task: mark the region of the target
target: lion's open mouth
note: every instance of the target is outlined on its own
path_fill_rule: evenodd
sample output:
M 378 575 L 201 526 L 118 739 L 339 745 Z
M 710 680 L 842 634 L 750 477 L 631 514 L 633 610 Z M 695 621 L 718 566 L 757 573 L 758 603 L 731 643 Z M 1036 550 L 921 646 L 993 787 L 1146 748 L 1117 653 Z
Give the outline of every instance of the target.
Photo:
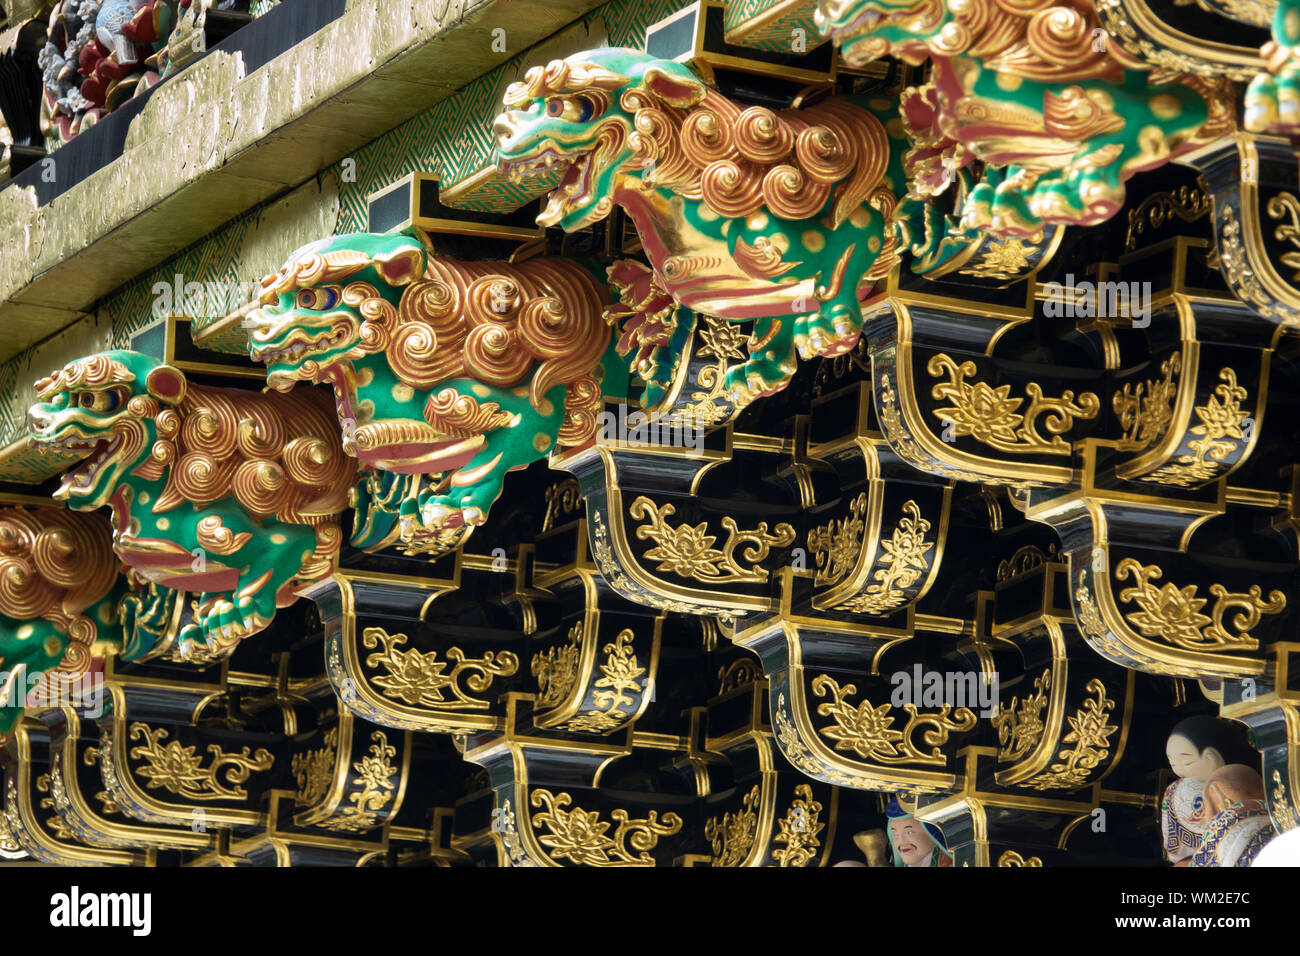
M 268 364 L 296 364 L 307 356 L 326 352 L 344 342 L 348 334 L 346 328 L 323 333 L 314 339 L 304 339 L 297 336 L 287 344 L 274 349 L 255 346 L 252 350 L 254 360 Z
M 548 204 L 537 220 L 540 225 L 556 225 L 565 214 L 579 206 L 591 193 L 593 166 L 591 154 L 587 152 L 563 154 L 549 146 L 535 156 L 503 163 L 501 169 L 513 182 L 518 182 L 550 167 L 557 163 L 566 163 L 567 167 L 559 184 L 549 194 Z
M 112 437 L 99 439 L 71 436 L 45 443 L 45 447 L 74 452 L 91 451 L 90 455 L 74 470 L 65 474 L 59 492 L 85 492 L 91 490 L 103 467 L 113 460 L 123 444 L 123 435 L 113 433 Z

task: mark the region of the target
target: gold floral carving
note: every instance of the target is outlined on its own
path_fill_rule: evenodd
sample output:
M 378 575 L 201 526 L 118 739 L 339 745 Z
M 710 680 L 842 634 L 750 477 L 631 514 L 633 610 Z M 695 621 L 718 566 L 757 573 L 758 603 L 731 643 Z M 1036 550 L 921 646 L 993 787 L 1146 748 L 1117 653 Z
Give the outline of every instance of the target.
M 845 577 L 854 567 L 862 547 L 862 537 L 866 526 L 863 518 L 868 502 L 867 493 L 860 493 L 850 502 L 848 515 L 842 519 L 834 519 L 810 531 L 808 537 L 808 547 L 814 554 L 816 569 L 814 580 L 816 586 L 835 583 Z
M 1140 451 L 1147 448 L 1164 435 L 1172 420 L 1174 403 L 1177 393 L 1176 378 L 1181 371 L 1181 353 L 1174 352 L 1160 367 L 1163 378 L 1135 384 L 1126 382 L 1122 390 L 1114 394 L 1112 404 L 1123 432 L 1116 446 L 1120 451 Z
M 948 381 L 935 385 L 930 392 L 934 398 L 952 402 L 951 406 L 935 409 L 934 413 L 940 420 L 953 423 L 957 437 L 968 436 L 997 450 L 1016 453 L 1070 454 L 1070 445 L 1060 436 L 1073 426 L 1075 419 L 1092 419 L 1100 410 L 1100 401 L 1094 393 L 1082 392 L 1075 403 L 1073 391 L 1065 390 L 1060 398 L 1045 398 L 1040 387 L 1034 382 L 1025 386 L 1030 402 L 1022 414 L 1018 411 L 1025 399 L 1010 396 L 1010 384 L 994 388 L 983 382 L 966 381 L 977 372 L 975 362 L 967 361 L 959 365 L 943 353 L 931 357 L 926 369 L 932 377 L 948 375 Z M 1039 433 L 1037 424 L 1040 418 L 1050 438 Z
M 372 744 L 366 756 L 352 765 L 356 775 L 351 786 L 362 788 L 351 793 L 348 798 L 352 806 L 344 808 L 340 814 L 320 822 L 315 825 L 330 830 L 361 832 L 372 829 L 379 824 L 377 813 L 385 808 L 394 797 L 395 785 L 392 778 L 398 771 L 391 761 L 397 752 L 383 731 L 375 731 L 371 735 Z
M 1076 788 L 1086 783 L 1090 774 L 1109 753 L 1109 738 L 1118 728 L 1107 720 L 1116 703 L 1107 696 L 1106 688 L 1100 679 L 1093 678 L 1084 688 L 1092 695 L 1068 722 L 1071 729 L 1060 741 L 1064 744 L 1074 744 L 1059 751 L 1055 763 L 1046 771 L 1035 776 L 1022 785 L 1028 788 L 1039 790 Z
M 250 756 L 249 747 L 243 747 L 239 753 L 226 753 L 218 744 L 210 744 L 207 749 L 212 761 L 206 768 L 194 746 L 184 747 L 179 741 L 161 742 L 170 735 L 165 728 L 151 729 L 146 723 L 138 722 L 130 725 L 129 739 L 144 741 L 129 751 L 130 760 L 143 760 L 144 765 L 135 768 L 135 774 L 146 780 L 148 789 L 164 789 L 173 794 L 196 801 L 221 800 L 248 800 L 248 793 L 240 784 L 247 781 L 251 773 L 270 770 L 274 763 L 274 756 L 264 748 L 259 748 Z M 224 767 L 224 785 L 217 777 Z
M 723 812 L 723 816 L 710 818 L 705 825 L 705 838 L 710 841 L 713 867 L 737 867 L 744 861 L 753 845 L 757 830 L 757 813 L 755 808 L 760 797 L 760 785 L 755 785 L 742 800 L 743 808 L 734 814 L 730 811 Z
M 927 555 L 934 543 L 925 540 L 925 534 L 931 527 L 931 523 L 920 516 L 920 510 L 914 500 L 909 500 L 903 504 L 904 515 L 893 531 L 890 539 L 881 543 L 882 554 L 878 560 L 880 566 L 873 574 L 873 582 L 862 593 L 836 607 L 840 611 L 878 615 L 892 611 L 907 602 L 908 596 L 905 589 L 914 585 L 928 568 Z
M 443 661 L 438 660 L 436 651 L 424 653 L 414 649 L 403 651 L 399 647 L 407 642 L 407 634 L 390 634 L 377 626 L 363 630 L 362 641 L 365 648 L 372 649 L 382 643 L 383 649 L 366 656 L 365 667 L 384 670 L 385 674 L 372 679 L 383 695 L 410 705 L 444 710 L 459 709 L 488 709 L 491 702 L 469 696 L 459 683 L 459 678 L 465 673 L 464 683 L 470 692 L 481 693 L 487 691 L 497 676 L 512 676 L 518 668 L 519 658 L 511 651 L 487 652 L 480 658 L 466 658 L 459 647 L 448 648 Z M 448 664 L 454 665 L 449 673 L 445 673 Z
M 1018 868 L 1029 867 L 1034 868 L 1043 866 L 1041 858 L 1034 856 L 1026 858 L 1016 851 L 1007 850 L 998 858 L 997 867 L 1014 867 Z
M 567 643 L 563 645 L 556 645 L 534 654 L 530 667 L 532 675 L 537 679 L 539 695 L 536 704 L 538 710 L 547 710 L 559 705 L 567 698 L 577 679 L 581 654 L 583 622 L 578 620 L 569 631 Z
M 778 706 L 773 718 L 776 732 L 783 752 L 792 765 L 809 775 L 840 786 L 854 786 L 854 780 L 847 775 L 824 767 L 805 745 L 789 716 L 784 693 L 778 693 Z
M 786 844 L 783 848 L 773 850 L 772 855 L 780 867 L 804 867 L 815 855 L 821 844 L 817 836 L 825 825 L 818 820 L 823 804 L 812 799 L 812 787 L 806 783 L 795 786 L 796 797 L 786 815 L 779 823 L 779 831 L 773 839 L 773 843 Z
M 516 816 L 509 800 L 505 798 L 498 816 L 499 822 L 496 828 L 508 860 L 512 867 L 532 867 L 536 865 L 529 857 L 518 834 Z
M 741 531 L 730 516 L 722 517 L 722 526 L 729 533 L 722 549 L 713 548 L 717 536 L 708 534 L 706 521 L 693 526 L 686 524 L 673 528 L 665 520 L 676 512 L 672 504 L 656 506 L 648 496 L 641 496 L 634 500 L 628 512 L 631 518 L 650 522 L 635 529 L 640 540 L 652 539 L 656 546 L 645 552 L 644 559 L 659 562 L 658 570 L 704 582 L 733 583 L 760 583 L 768 580 L 769 572 L 757 564 L 768 556 L 772 547 L 784 547 L 795 541 L 796 533 L 792 526 L 784 522 L 776 525 L 772 533 L 767 532 L 767 522 L 760 522 L 753 531 Z M 741 559 L 751 566 L 745 567 L 736 559 L 735 550 L 745 544 Z
M 291 762 L 291 769 L 298 786 L 296 801 L 298 805 L 308 806 L 318 804 L 329 790 L 332 781 L 338 741 L 338 729 L 334 726 L 325 733 L 322 749 L 295 755 Z
M 565 723 L 564 729 L 573 732 L 602 733 L 623 726 L 635 712 L 638 699 L 627 695 L 628 690 L 639 695 L 645 690 L 640 678 L 646 671 L 639 663 L 631 646 L 634 635 L 630 629 L 622 629 L 613 642 L 605 644 L 601 651 L 608 656 L 599 669 L 603 676 L 594 681 L 594 688 L 602 688 L 593 695 L 594 709 L 583 712 Z
M 1051 685 L 1051 671 L 1048 667 L 1034 682 L 1034 693 L 1021 700 L 1014 695 L 1007 707 L 1000 707 L 991 722 L 998 734 L 999 761 L 1017 761 L 1031 750 L 1041 737 L 1045 729 L 1041 716 L 1043 708 L 1048 704 L 1048 695 Z
M 1288 192 L 1281 192 L 1271 197 L 1265 209 L 1270 218 L 1277 220 L 1287 217 L 1288 221 L 1281 224 L 1276 228 L 1274 235 L 1276 239 L 1290 243 L 1294 250 L 1300 250 L 1300 199 Z M 1292 251 L 1280 255 L 1280 262 L 1289 268 L 1296 270 L 1291 277 L 1292 281 L 1300 280 L 1300 251 Z
M 726 375 L 731 363 L 743 361 L 746 357 L 742 349 L 747 337 L 737 325 L 709 314 L 700 314 L 699 335 L 702 343 L 696 354 L 700 357 L 713 357 L 717 362 L 701 367 L 696 374 L 696 383 L 701 389 L 690 393 L 691 404 L 664 418 L 665 425 L 683 424 L 700 428 L 705 428 L 722 423 L 752 401 L 753 395 L 744 387 L 729 395 L 725 387 Z
M 572 797 L 566 792 L 555 794 L 545 788 L 532 791 L 530 802 L 533 807 L 545 807 L 544 811 L 532 814 L 532 826 L 547 831 L 537 839 L 550 850 L 549 857 L 562 861 L 566 859 L 579 866 L 654 866 L 654 859 L 648 852 L 658 844 L 660 837 L 676 834 L 682 829 L 683 821 L 676 813 L 664 813 L 661 823 L 657 811 L 650 811 L 645 819 L 631 819 L 626 810 L 619 808 L 612 811 L 611 816 L 617 827 L 612 835 L 608 834 L 611 823 L 600 820 L 597 812 L 589 812 L 575 806 L 570 810 L 564 809 L 572 805 Z
M 1197 597 L 1198 585 L 1189 585 L 1179 588 L 1170 581 L 1159 587 L 1152 583 L 1163 576 L 1157 565 L 1142 565 L 1134 558 L 1125 558 L 1115 569 L 1115 579 L 1122 580 L 1131 577 L 1137 586 L 1126 588 L 1118 594 L 1122 603 L 1137 602 L 1139 610 L 1126 613 L 1124 618 L 1145 637 L 1162 639 L 1175 646 L 1190 650 L 1214 652 L 1255 650 L 1260 644 L 1249 632 L 1260 620 L 1262 615 L 1280 613 L 1287 605 L 1283 592 L 1274 589 L 1265 602 L 1260 586 L 1252 585 L 1248 592 L 1230 592 L 1221 584 L 1211 584 L 1210 594 L 1216 599 L 1208 615 L 1201 612 L 1209 599 Z M 1224 618 L 1229 611 L 1235 611 L 1229 623 L 1225 625 Z
M 1035 256 L 1040 252 L 1040 247 L 1017 238 L 1009 238 L 993 242 L 984 252 L 979 262 L 961 270 L 959 274 L 998 280 L 1013 279 L 1022 276 L 1030 264 L 1030 257 Z
M 954 710 L 947 704 L 936 714 L 920 714 L 914 704 L 905 704 L 903 708 L 910 717 L 901 731 L 892 728 L 895 718 L 890 715 L 891 705 L 887 703 L 875 707 L 866 699 L 856 706 L 846 700 L 857 692 L 854 684 L 841 685 L 827 675 L 820 675 L 811 681 L 811 689 L 817 697 L 831 696 L 831 700 L 817 707 L 818 715 L 834 717 L 835 725 L 818 729 L 819 733 L 834 741 L 834 749 L 853 752 L 860 758 L 886 764 L 918 763 L 925 765 L 944 766 L 947 760 L 940 749 L 952 731 L 965 732 L 975 728 L 976 716 L 968 707 Z M 923 743 L 931 748 L 927 754 L 913 742 L 913 735 L 922 728 L 928 728 L 922 735 Z
M 1241 228 L 1231 205 L 1225 205 L 1221 215 L 1222 223 L 1217 249 L 1221 267 L 1235 295 L 1251 306 L 1263 316 L 1284 323 L 1294 322 L 1296 317 L 1294 310 L 1280 307 L 1278 301 L 1266 291 L 1249 263 L 1241 238 Z
M 1247 397 L 1247 390 L 1238 385 L 1235 370 L 1224 367 L 1219 376 L 1222 383 L 1217 386 L 1205 405 L 1196 407 L 1194 411 L 1201 423 L 1190 428 L 1190 433 L 1199 437 L 1187 444 L 1192 454 L 1180 455 L 1176 462 L 1167 465 L 1150 475 L 1147 480 L 1183 487 L 1212 480 L 1224 469 L 1222 463 L 1238 448 L 1238 442 L 1245 438 L 1242 426 L 1248 416 L 1241 404 Z

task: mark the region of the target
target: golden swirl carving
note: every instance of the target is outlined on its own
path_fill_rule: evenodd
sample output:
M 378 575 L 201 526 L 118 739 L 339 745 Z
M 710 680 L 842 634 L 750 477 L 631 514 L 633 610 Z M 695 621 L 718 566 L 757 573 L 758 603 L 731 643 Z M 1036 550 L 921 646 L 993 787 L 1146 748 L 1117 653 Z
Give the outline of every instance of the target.
M 1235 370 L 1226 367 L 1218 374 L 1221 381 L 1205 404 L 1193 410 L 1200 422 L 1188 431 L 1200 437 L 1187 443 L 1191 454 L 1180 455 L 1177 460 L 1163 467 L 1146 478 L 1150 481 L 1184 487 L 1209 481 L 1226 469 L 1222 463 L 1237 450 L 1239 442 L 1245 442 L 1246 437 L 1242 427 L 1249 415 L 1240 405 L 1248 396 L 1247 389 L 1238 385 Z
M 639 496 L 629 507 L 629 516 L 635 520 L 645 520 L 650 522 L 635 529 L 638 540 L 652 539 L 656 545 L 643 555 L 644 559 L 659 562 L 658 570 L 706 582 L 731 583 L 759 583 L 768 580 L 769 572 L 758 564 L 768 556 L 772 547 L 785 547 L 796 539 L 795 529 L 787 523 L 778 523 L 770 534 L 766 522 L 760 522 L 754 530 L 741 531 L 732 517 L 724 516 L 721 523 L 728 535 L 722 549 L 713 548 L 717 536 L 708 534 L 706 521 L 693 526 L 685 524 L 673 529 L 665 520 L 676 512 L 672 504 L 657 506 L 648 496 Z M 745 544 L 741 558 L 751 566 L 745 568 L 736 560 L 735 550 Z
M 1181 370 L 1181 353 L 1175 352 L 1160 366 L 1162 379 L 1136 383 L 1126 383 L 1123 389 L 1114 393 L 1112 404 L 1123 432 L 1115 447 L 1122 451 L 1140 451 L 1149 447 L 1163 436 L 1171 423 L 1178 389 L 1175 381 Z
M 1034 868 L 1043 866 L 1041 858 L 1034 856 L 1026 858 L 1016 851 L 1010 850 L 1006 850 L 999 858 L 997 862 L 997 867 L 1014 867 L 1018 868 L 1029 867 Z
M 1059 547 L 1053 542 L 1044 550 L 1035 545 L 1022 546 L 1008 559 L 1000 561 L 996 570 L 996 583 L 1001 584 L 1015 580 L 1050 562 L 1059 562 L 1061 558 Z
M 73 361 L 51 375 L 40 379 L 36 385 L 37 398 L 43 402 L 61 392 L 88 389 L 101 389 L 120 384 L 128 384 L 135 381 L 135 375 L 126 366 L 104 354 L 98 354 Z
M 76 842 L 76 835 L 68 826 L 59 810 L 70 805 L 63 787 L 61 776 L 56 773 L 47 773 L 39 776 L 36 781 L 36 788 L 39 792 L 51 794 L 40 799 L 40 808 L 54 811 L 52 816 L 46 819 L 45 825 L 59 840 Z
M 1251 266 L 1242 241 L 1241 228 L 1232 206 L 1225 204 L 1222 209 L 1220 236 L 1217 246 L 1220 268 L 1234 294 L 1264 316 L 1284 324 L 1292 324 L 1296 318 L 1295 310 L 1281 306 L 1276 299 L 1265 290 L 1259 278 Z
M 1193 222 L 1207 215 L 1211 208 L 1208 192 L 1198 187 L 1185 185 L 1170 191 L 1158 192 L 1147 197 L 1135 208 L 1128 212 L 1125 252 L 1135 251 L 1139 236 L 1147 229 L 1159 229 L 1176 217 L 1187 223 Z
M 1115 569 L 1115 580 L 1133 579 L 1135 586 L 1119 591 L 1119 600 L 1124 603 L 1137 602 L 1139 610 L 1126 613 L 1124 618 L 1146 638 L 1158 638 L 1183 649 L 1212 652 L 1231 652 L 1257 649 L 1260 643 L 1249 632 L 1261 619 L 1262 615 L 1279 614 L 1286 607 L 1286 597 L 1281 591 L 1273 590 L 1265 601 L 1258 585 L 1252 585 L 1247 593 L 1230 592 L 1221 584 L 1211 584 L 1210 594 L 1216 599 L 1208 615 L 1200 613 L 1209 599 L 1197 597 L 1198 585 L 1190 585 L 1180 588 L 1170 581 L 1159 587 L 1152 583 L 1164 574 L 1157 565 L 1144 565 L 1132 558 L 1124 558 Z M 1235 611 L 1228 626 L 1223 620 L 1229 611 Z
M 1107 720 L 1116 703 L 1108 696 L 1104 683 L 1099 679 L 1094 677 L 1084 688 L 1092 697 L 1085 700 L 1074 716 L 1067 718 L 1070 729 L 1061 739 L 1062 744 L 1071 745 L 1060 750 L 1054 763 L 1045 771 L 1024 782 L 1021 786 L 1041 791 L 1052 789 L 1074 789 L 1087 783 L 1089 776 L 1109 754 L 1109 738 L 1118 728 Z
M 399 648 L 409 640 L 405 634 L 390 634 L 380 627 L 367 627 L 362 634 L 362 643 L 366 649 L 383 648 L 367 656 L 364 663 L 367 668 L 381 669 L 384 673 L 372 680 L 385 696 L 409 705 L 442 710 L 457 709 L 489 709 L 490 701 L 470 696 L 461 686 L 460 680 L 463 674 L 465 688 L 477 694 L 487 691 L 496 677 L 509 677 L 518 670 L 518 656 L 509 651 L 487 652 L 480 658 L 467 658 L 459 647 L 448 648 L 444 660 L 438 660 L 437 650 L 424 653 L 414 649 L 404 651 Z M 444 673 L 449 664 L 453 665 L 449 673 Z
M 932 524 L 922 517 L 915 501 L 909 499 L 903 506 L 903 516 L 893 531 L 889 540 L 882 540 L 880 546 L 882 553 L 878 561 L 879 566 L 872 576 L 874 581 L 860 594 L 836 606 L 835 610 L 876 615 L 888 613 L 907 603 L 908 596 L 905 590 L 915 584 L 930 566 L 926 556 L 935 543 L 924 539 Z
M 561 704 L 568 696 L 577 680 L 581 653 L 583 622 L 579 621 L 569 630 L 567 644 L 553 646 L 534 654 L 530 666 L 531 673 L 537 680 L 539 693 L 536 705 L 539 710 L 548 710 Z
M 1060 436 L 1072 428 L 1075 420 L 1095 418 L 1100 408 L 1100 401 L 1094 393 L 1082 392 L 1075 403 L 1073 391 L 1065 390 L 1060 398 L 1045 398 L 1038 383 L 1029 383 L 1025 388 L 1030 401 L 1023 414 L 1018 411 L 1025 398 L 1010 396 L 1010 384 L 994 388 L 983 382 L 966 381 L 977 372 L 975 362 L 967 361 L 959 365 L 947 355 L 941 353 L 932 357 L 927 364 L 927 371 L 933 377 L 948 375 L 948 381 L 937 384 L 930 390 L 933 398 L 953 402 L 949 407 L 936 408 L 933 414 L 942 421 L 951 422 L 956 436 L 968 436 L 997 450 L 1015 453 L 1070 454 L 1070 445 Z M 1045 416 L 1043 425 L 1050 437 L 1039 434 L 1037 420 Z
M 758 661 L 748 657 L 743 657 L 734 661 L 728 666 L 719 669 L 718 674 L 719 685 L 717 697 L 730 691 L 763 680 L 764 675 Z
M 500 809 L 498 826 L 494 828 L 505 854 L 505 858 L 511 867 L 533 867 L 537 865 L 528 855 L 518 834 L 516 817 L 509 799 L 504 799 Z
M 758 821 L 756 806 L 760 798 L 761 788 L 757 784 L 742 798 L 742 808 L 735 812 L 725 811 L 721 817 L 711 817 L 705 824 L 705 838 L 710 842 L 712 867 L 738 867 L 747 857 L 756 837 Z
M 85 672 L 91 665 L 90 647 L 99 635 L 98 624 L 83 612 L 108 594 L 118 575 L 120 564 L 113 553 L 108 524 L 99 517 L 52 509 L 29 510 L 21 507 L 0 509 L 0 614 L 21 622 L 39 618 L 51 622 L 70 639 L 57 673 L 73 675 Z
M 617 826 L 612 835 L 606 835 L 611 823 L 600 820 L 600 813 L 586 811 L 576 806 L 566 811 L 574 802 L 568 792 L 554 794 L 545 788 L 532 791 L 530 802 L 533 807 L 546 807 L 542 812 L 532 814 L 532 827 L 548 831 L 536 838 L 542 845 L 549 848 L 550 858 L 562 861 L 566 859 L 579 866 L 654 866 L 654 860 L 648 851 L 654 848 L 661 837 L 679 833 L 683 824 L 682 818 L 673 812 L 664 813 L 661 822 L 657 811 L 650 811 L 644 819 L 632 819 L 626 810 L 619 808 L 610 813 Z
M 959 274 L 998 280 L 1014 279 L 1022 276 L 1030 266 L 1032 257 L 1037 256 L 1041 250 L 1039 246 L 1021 239 L 1012 237 L 993 242 L 982 254 L 979 262 L 959 270 Z
M 218 555 L 229 555 L 245 546 L 253 537 L 252 532 L 235 533 L 223 525 L 221 515 L 209 515 L 199 520 L 196 529 L 196 538 L 200 546 Z
M 952 732 L 965 732 L 974 728 L 977 721 L 975 714 L 967 707 L 954 709 L 946 703 L 936 714 L 921 714 L 911 702 L 903 706 L 909 718 L 902 730 L 893 729 L 892 707 L 888 702 L 877 707 L 865 699 L 855 707 L 846 699 L 858 692 L 854 684 L 842 686 L 828 675 L 820 675 L 811 681 L 811 689 L 816 697 L 830 696 L 831 700 L 820 704 L 817 709 L 818 715 L 834 717 L 834 725 L 817 729 L 819 733 L 833 741 L 835 750 L 850 751 L 860 758 L 886 764 L 918 763 L 923 765 L 944 766 L 947 761 L 940 748 Z M 924 744 L 931 748 L 927 753 L 913 742 L 913 735 L 922 727 L 929 727 L 922 736 Z
M 501 410 L 497 402 L 480 402 L 472 396 L 463 394 L 452 388 L 446 388 L 429 396 L 424 408 L 424 417 L 440 434 L 450 437 L 462 438 L 517 424 L 518 416 Z
M 812 787 L 806 783 L 795 786 L 795 798 L 786 814 L 779 822 L 779 832 L 773 837 L 773 843 L 785 845 L 771 852 L 779 867 L 803 867 L 815 857 L 817 850 L 821 845 L 818 835 L 825 825 L 818 819 L 823 808 L 822 803 L 813 800 Z
M 1287 242 L 1296 250 L 1300 250 L 1300 199 L 1288 192 L 1281 192 L 1271 197 L 1266 207 L 1267 213 L 1273 220 L 1288 219 L 1275 229 L 1274 235 L 1276 239 Z M 1282 254 L 1279 258 L 1282 264 L 1297 271 L 1291 275 L 1292 281 L 1300 280 L 1300 251 L 1291 251 Z
M 1045 727 L 1041 717 L 1042 711 L 1048 704 L 1052 678 L 1051 669 L 1047 668 L 1034 681 L 1034 693 L 1021 700 L 1015 695 L 1005 707 L 1000 706 L 991 721 L 998 735 L 999 761 L 1016 761 L 1031 751 L 1043 735 Z
M 143 765 L 134 768 L 134 774 L 146 780 L 148 789 L 164 789 L 173 794 L 196 801 L 226 800 L 243 801 L 248 799 L 248 793 L 240 784 L 247 781 L 251 773 L 270 770 L 274 763 L 274 756 L 264 748 L 259 748 L 250 756 L 249 747 L 244 747 L 237 753 L 227 753 L 217 744 L 208 745 L 207 751 L 212 762 L 205 768 L 195 746 L 184 746 L 178 741 L 163 742 L 170 734 L 165 728 L 151 729 L 146 723 L 136 722 L 129 729 L 129 739 L 144 741 L 129 751 L 129 759 L 143 761 Z M 224 767 L 224 785 L 217 777 Z

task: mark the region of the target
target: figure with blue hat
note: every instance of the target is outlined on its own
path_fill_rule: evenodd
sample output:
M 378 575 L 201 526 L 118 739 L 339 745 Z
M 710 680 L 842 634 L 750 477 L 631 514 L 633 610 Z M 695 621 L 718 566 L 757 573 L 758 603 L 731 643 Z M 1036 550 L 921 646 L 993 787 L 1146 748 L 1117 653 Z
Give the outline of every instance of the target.
M 953 859 L 947 848 L 942 832 L 936 825 L 917 821 L 910 810 L 905 810 L 896 798 L 891 798 L 885 810 L 888 823 L 887 835 L 895 866 L 910 867 L 953 867 Z

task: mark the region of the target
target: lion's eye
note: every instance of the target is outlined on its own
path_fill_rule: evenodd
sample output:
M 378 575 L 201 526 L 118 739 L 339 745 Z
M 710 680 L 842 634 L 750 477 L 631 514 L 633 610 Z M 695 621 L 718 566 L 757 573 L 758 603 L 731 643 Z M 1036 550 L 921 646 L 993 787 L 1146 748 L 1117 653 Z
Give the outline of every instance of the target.
M 77 397 L 76 404 L 83 408 L 100 413 L 106 413 L 114 411 L 122 404 L 122 397 L 117 389 L 109 389 L 104 391 L 95 392 L 87 391 L 80 392 Z
M 332 308 L 338 301 L 337 291 L 329 288 L 308 288 L 297 291 L 296 304 L 298 308 L 315 311 L 323 311 Z
M 594 112 L 593 104 L 588 100 L 582 97 L 567 98 L 563 97 L 556 97 L 547 101 L 547 114 L 552 117 L 562 119 L 569 122 L 581 123 L 591 118 Z

